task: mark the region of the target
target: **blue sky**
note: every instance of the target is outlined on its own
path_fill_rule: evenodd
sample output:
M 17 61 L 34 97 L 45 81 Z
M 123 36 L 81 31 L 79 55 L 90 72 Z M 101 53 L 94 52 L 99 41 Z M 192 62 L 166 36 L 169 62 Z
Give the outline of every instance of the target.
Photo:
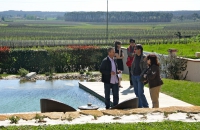
M 0 0 L 0 11 L 14 10 L 31 11 L 106 11 L 107 9 L 107 0 Z M 108 0 L 109 11 L 167 11 L 186 10 L 200 10 L 200 0 Z

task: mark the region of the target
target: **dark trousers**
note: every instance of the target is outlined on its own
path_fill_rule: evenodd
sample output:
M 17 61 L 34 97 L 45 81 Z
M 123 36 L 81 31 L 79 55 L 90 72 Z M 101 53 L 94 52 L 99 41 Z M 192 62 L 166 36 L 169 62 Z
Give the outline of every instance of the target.
M 132 81 L 131 68 L 132 67 L 128 67 L 129 69 L 129 75 L 130 85 L 133 85 Z
M 104 89 L 105 97 L 105 101 L 106 109 L 109 109 L 110 107 L 110 91 L 112 88 L 113 100 L 113 106 L 117 105 L 119 101 L 119 88 L 118 83 L 116 84 L 110 84 L 104 83 Z

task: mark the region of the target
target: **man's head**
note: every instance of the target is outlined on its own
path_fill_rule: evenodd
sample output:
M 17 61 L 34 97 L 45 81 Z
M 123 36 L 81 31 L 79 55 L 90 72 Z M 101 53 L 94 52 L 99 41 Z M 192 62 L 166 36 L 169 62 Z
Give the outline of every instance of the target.
M 115 49 L 113 47 L 109 47 L 107 50 L 108 54 L 109 57 L 112 58 L 115 56 Z
M 135 48 L 135 52 L 138 56 L 139 55 L 143 54 L 143 48 L 141 44 L 136 44 Z
M 135 40 L 134 39 L 130 39 L 130 44 L 131 46 L 135 46 Z

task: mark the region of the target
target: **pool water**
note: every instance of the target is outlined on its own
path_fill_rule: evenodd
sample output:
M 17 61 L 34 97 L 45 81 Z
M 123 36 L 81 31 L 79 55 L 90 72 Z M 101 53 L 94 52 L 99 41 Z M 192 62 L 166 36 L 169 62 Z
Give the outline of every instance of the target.
M 83 89 L 79 88 L 79 83 L 78 85 L 79 80 L 54 80 L 52 81 L 38 80 L 35 82 L 30 82 L 20 83 L 20 79 L 17 79 L 13 80 L 0 80 L 0 113 L 8 113 L 29 112 L 39 112 L 40 110 L 40 99 L 43 98 L 48 98 L 56 100 L 64 103 L 71 106 L 76 109 L 80 106 L 88 104 L 86 103 L 91 103 L 103 108 L 105 106 L 103 102 L 94 96 L 83 90 Z

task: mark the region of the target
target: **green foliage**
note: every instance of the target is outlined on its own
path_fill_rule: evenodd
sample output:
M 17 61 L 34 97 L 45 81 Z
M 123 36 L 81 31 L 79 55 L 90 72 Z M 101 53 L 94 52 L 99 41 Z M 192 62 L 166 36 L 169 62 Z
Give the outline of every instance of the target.
M 183 79 L 185 78 L 181 75 L 180 75 L 182 71 L 185 71 L 187 67 L 187 60 L 181 57 L 177 57 L 176 55 L 166 56 L 168 57 L 161 55 L 159 56 L 160 60 L 160 61 L 162 65 L 163 66 L 161 70 L 162 72 L 162 73 L 166 74 L 167 78 L 178 80 Z
M 42 116 L 38 114 L 36 114 L 35 119 L 39 121 L 37 122 L 41 122 L 44 121 L 45 116 Z
M 16 129 L 25 130 L 29 129 L 40 130 L 38 129 L 43 130 L 45 129 L 50 130 L 131 130 L 129 129 L 138 130 L 186 130 L 184 129 L 191 130 L 196 130 L 200 129 L 200 123 L 198 122 L 191 122 L 173 121 L 165 121 L 161 122 L 153 122 L 145 123 L 147 122 L 129 123 L 101 123 L 95 124 L 97 123 L 92 124 L 86 123 L 88 124 L 79 124 L 71 125 L 73 124 L 57 125 L 50 125 L 32 126 L 9 126 L 5 128 L 2 129 L 4 130 L 12 130 Z
M 10 118 L 9 116 L 10 123 L 13 124 L 13 123 L 17 124 L 20 119 L 18 116 L 11 116 Z
M 50 72 L 45 72 L 45 76 L 50 76 Z
M 80 74 L 84 74 L 85 73 L 84 70 L 80 70 Z
M 93 74 L 90 72 L 86 72 L 87 77 L 88 76 Z
M 18 74 L 22 77 L 26 76 L 29 72 L 29 71 L 23 68 L 21 68 L 18 70 Z
M 123 22 L 131 23 L 141 22 L 139 23 L 146 22 L 171 22 L 173 15 L 172 13 L 164 12 L 123 12 L 119 11 L 121 12 L 109 12 L 109 21 L 112 22 Z M 84 22 L 102 22 L 106 21 L 106 16 L 105 18 L 106 12 L 102 12 L 98 11 L 100 12 L 69 12 L 65 13 L 65 21 L 69 21 Z M 119 17 L 119 15 L 123 16 L 125 17 Z
M 16 70 L 23 68 L 32 72 L 35 72 L 39 74 L 47 72 L 54 73 L 54 72 L 58 73 L 69 72 L 79 72 L 81 69 L 88 68 L 88 70 L 99 70 L 99 65 L 100 65 L 103 58 L 107 56 L 107 52 L 105 47 L 91 48 L 73 49 L 66 47 L 59 47 L 53 48 L 47 47 L 44 49 L 32 49 L 26 48 L 16 49 L 18 48 L 12 49 L 9 53 L 9 57 L 7 61 L 3 62 L 0 64 L 1 72 L 5 71 L 8 73 L 13 73 L 13 74 L 17 73 Z

